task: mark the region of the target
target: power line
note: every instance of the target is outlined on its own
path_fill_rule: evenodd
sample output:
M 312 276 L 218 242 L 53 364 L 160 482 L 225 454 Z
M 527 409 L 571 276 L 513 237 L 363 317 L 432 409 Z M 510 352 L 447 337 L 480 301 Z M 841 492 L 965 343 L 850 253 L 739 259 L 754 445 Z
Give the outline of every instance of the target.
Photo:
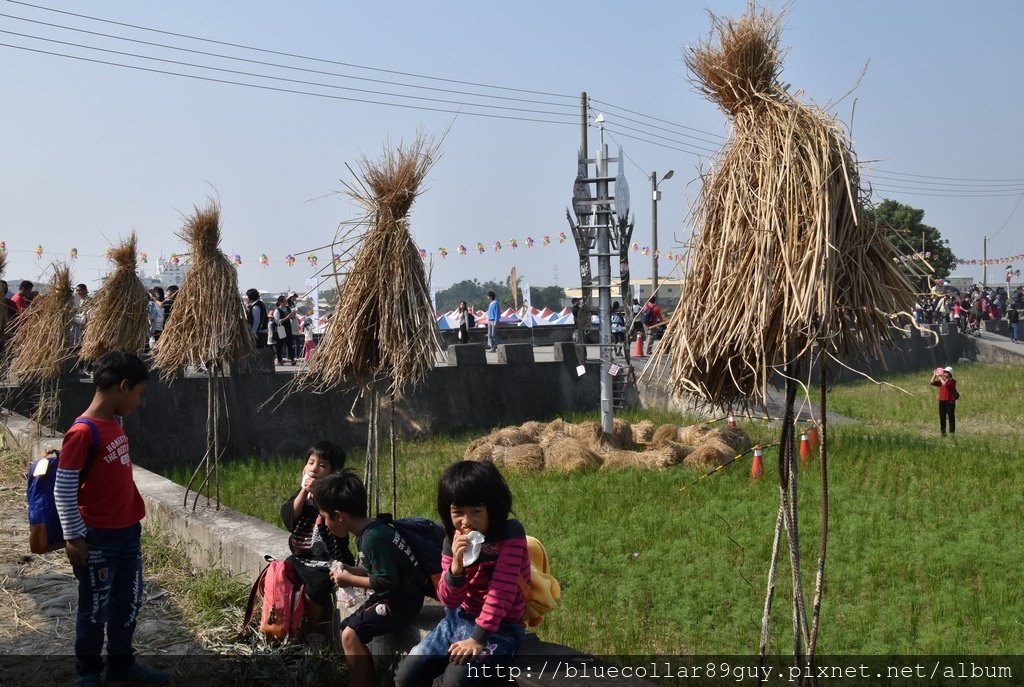
M 1011 183 L 1024 183 L 1024 179 L 987 179 L 971 178 L 949 177 L 924 175 L 907 173 L 888 170 L 878 170 L 889 174 L 921 178 L 957 181 L 970 181 L 983 182 L 1000 183 L 1004 182 Z
M 1007 218 L 998 230 L 992 235 L 987 238 L 991 239 L 995 238 L 1007 225 L 1008 225 L 1014 214 L 1018 208 L 1024 200 L 1024 192 L 1018 198 L 1017 202 L 1014 206 Z
M 563 113 L 510 106 L 483 104 L 404 94 L 399 94 L 290 78 L 211 66 L 114 50 L 54 39 L 46 38 L 0 29 L 0 33 L 51 43 L 105 53 L 181 66 L 208 70 L 240 76 L 246 76 L 308 86 L 313 86 L 369 94 L 454 105 L 547 115 L 574 117 L 572 113 Z
M 873 195 L 880 195 L 880 193 L 891 193 L 897 195 L 912 195 L 953 198 L 980 198 L 1003 197 L 1011 197 L 1019 194 L 1018 192 L 1002 193 L 985 193 L 973 195 L 965 195 L 957 193 L 938 193 L 923 191 L 907 190 L 875 186 L 871 188 Z
M 118 67 L 140 71 L 181 77 L 195 80 L 239 86 L 283 93 L 295 94 L 351 102 L 382 105 L 401 108 L 498 119 L 576 126 L 575 122 L 503 115 L 389 102 L 298 90 L 229 80 L 126 64 L 9 44 L 0 42 L 0 46 L 19 50 L 91 63 Z
M 623 111 L 632 114 L 680 128 L 710 136 L 716 139 L 720 142 L 726 138 L 720 134 L 709 132 L 666 120 L 622 107 L 604 101 L 593 99 L 592 102 L 604 105 L 607 107 Z M 711 143 L 711 141 L 704 141 Z
M 203 42 L 316 62 L 423 79 L 486 88 L 554 97 L 577 99 L 578 95 L 570 95 L 510 87 L 419 74 L 315 57 L 206 38 L 182 33 L 174 32 L 86 15 L 15 0 L 7 0 L 7 2 L 46 11 L 124 27 Z
M 126 37 L 69 26 L 0 13 L 2 17 L 58 29 L 86 34 L 94 36 L 183 52 L 283 69 L 402 87 L 486 98 L 570 108 L 576 108 L 575 103 L 558 103 L 547 101 L 443 88 L 353 75 L 307 68 L 260 60 L 256 60 L 219 53 L 193 49 L 162 43 Z

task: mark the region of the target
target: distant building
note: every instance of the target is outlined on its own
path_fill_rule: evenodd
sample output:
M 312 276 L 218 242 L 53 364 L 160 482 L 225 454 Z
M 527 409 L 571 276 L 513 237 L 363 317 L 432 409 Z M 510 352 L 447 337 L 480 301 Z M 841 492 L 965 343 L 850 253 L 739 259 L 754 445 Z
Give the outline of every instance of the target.
M 157 270 L 154 278 L 160 281 L 156 285 L 160 285 L 165 289 L 172 285 L 176 285 L 180 286 L 185 276 L 191 270 L 192 264 L 181 260 L 176 265 L 162 256 L 158 258 Z
M 675 308 L 678 304 L 682 291 L 683 279 L 673 279 L 659 278 L 659 285 L 657 297 L 658 304 L 667 308 Z M 631 278 L 630 283 L 630 301 L 634 296 L 635 290 L 638 286 L 640 294 L 639 299 L 642 304 L 646 302 L 651 294 L 652 278 Z M 582 289 L 578 287 L 565 289 L 565 300 L 563 305 L 568 306 L 572 299 L 581 297 Z M 612 283 L 612 301 L 621 300 L 621 291 L 617 282 Z M 597 308 L 598 299 L 598 292 L 595 284 L 592 288 L 592 308 Z

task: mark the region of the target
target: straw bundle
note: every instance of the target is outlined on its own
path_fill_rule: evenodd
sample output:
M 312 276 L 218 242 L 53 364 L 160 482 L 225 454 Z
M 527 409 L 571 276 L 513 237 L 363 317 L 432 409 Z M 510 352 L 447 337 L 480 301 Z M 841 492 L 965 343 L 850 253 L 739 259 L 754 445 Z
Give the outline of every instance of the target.
M 495 447 L 494 464 L 500 468 L 515 472 L 530 472 L 542 470 L 545 465 L 544 452 L 538 444 L 532 443 L 506 447 Z M 499 454 L 498 448 L 502 449 Z
M 563 472 L 577 472 L 599 467 L 602 461 L 598 455 L 574 438 L 561 436 L 554 436 L 541 445 L 543 452 L 545 468 Z
M 92 299 L 80 355 L 85 360 L 94 360 L 104 353 L 114 350 L 126 350 L 139 354 L 144 350 L 149 334 L 148 304 L 151 298 L 136 271 L 137 239 L 134 231 L 121 244 L 109 252 L 109 259 L 115 268 Z
M 560 418 L 556 418 L 540 431 L 538 438 L 539 442 L 543 444 L 553 438 L 563 436 L 573 436 L 574 428 L 574 424 L 565 422 Z
M 818 341 L 835 357 L 881 356 L 881 346 L 892 342 L 889 328 L 897 314 L 908 312 L 915 292 L 893 260 L 893 247 L 864 217 L 857 163 L 843 129 L 827 112 L 796 100 L 781 83 L 780 21 L 767 10 L 759 12 L 754 8 L 737 20 L 712 15 L 712 35 L 685 58 L 698 88 L 734 119 L 732 134 L 715 165 L 702 175 L 703 185 L 694 216 L 699 235 L 683 298 L 692 307 L 675 311 L 664 341 L 671 368 L 671 387 L 676 394 L 689 393 L 716 405 L 743 404 L 754 397 L 764 400 L 772 368 L 802 357 Z M 743 317 L 689 318 L 687 312 L 720 312 L 722 304 L 748 304 Z
M 436 353 L 440 346 L 423 263 L 409 229 L 408 212 L 421 189 L 427 173 L 439 155 L 439 146 L 419 135 L 412 145 L 386 149 L 380 161 L 371 161 L 364 157 L 359 163 L 362 180 L 348 190 L 348 195 L 366 209 L 369 228 L 339 289 L 334 318 L 347 326 L 329 330 L 298 381 L 300 387 L 325 390 L 344 382 L 355 382 L 366 390 L 385 380 L 395 390 L 417 385 L 433 367 Z
M 649 443 L 653 437 L 655 429 L 654 423 L 649 420 L 643 420 L 633 424 L 631 428 L 633 443 L 637 445 Z
M 492 443 L 497 446 L 511 447 L 534 442 L 532 436 L 526 431 L 518 427 L 505 427 L 494 432 L 489 436 Z
M 528 421 L 522 425 L 521 429 L 530 437 L 530 441 L 534 442 L 538 441 L 541 433 L 547 424 L 535 421 Z
M 699 423 L 679 429 L 678 436 L 678 441 L 683 444 L 691 446 L 696 446 L 702 443 L 706 435 L 711 431 L 711 427 L 707 424 L 703 423 Z
M 591 421 L 586 421 L 573 425 L 565 424 L 568 429 L 567 434 L 589 448 L 593 450 L 601 445 L 603 437 L 603 430 L 599 423 Z
M 0 341 L 6 338 L 8 327 L 10 324 L 8 311 L 6 307 L 0 307 Z M 0 251 L 0 278 L 3 278 L 5 273 L 7 264 L 6 251 Z M 1 295 L 6 297 L 6 293 Z
M 673 424 L 663 424 L 654 433 L 651 439 L 648 443 L 649 447 L 654 448 L 659 448 L 665 446 L 669 441 L 676 442 L 679 438 L 679 427 Z
M 490 435 L 476 439 L 470 443 L 464 453 L 464 459 L 467 460 L 482 462 L 491 462 L 493 451 L 495 447 Z
M 11 377 L 18 382 L 52 382 L 59 378 L 64 362 L 71 358 L 70 339 L 70 327 L 73 316 L 73 302 L 70 271 L 66 265 L 56 263 L 52 266 L 53 276 L 49 290 L 35 298 L 30 307 L 19 316 L 18 329 L 12 341 Z
M 652 453 L 669 454 L 673 458 L 671 464 L 681 464 L 689 454 L 694 450 L 693 447 L 685 445 L 681 443 L 673 441 L 666 441 L 659 447 L 649 448 L 647 452 Z
M 630 450 L 635 449 L 635 444 L 633 440 L 633 432 L 632 427 L 629 422 L 619 418 L 613 418 L 613 430 L 611 434 L 604 437 L 606 443 L 617 449 Z
M 701 469 L 710 469 L 722 465 L 735 456 L 737 452 L 732 449 L 729 445 L 717 439 L 710 439 L 693 450 L 684 458 L 684 464 L 690 467 Z
M 649 451 L 610 450 L 602 455 L 601 470 L 645 469 L 652 470 L 662 470 L 682 462 L 682 458 L 671 448 L 668 447 Z
M 212 201 L 205 209 L 195 208 L 192 216 L 188 217 L 178 236 L 189 245 L 193 266 L 181 283 L 171 316 L 155 349 L 154 362 L 167 379 L 186 366 L 209 366 L 215 363 L 235 361 L 250 357 L 255 353 L 254 341 L 242 307 L 237 280 L 237 271 L 230 260 L 220 249 L 220 207 Z
M 719 441 L 725 444 L 731 448 L 734 454 L 742 453 L 753 447 L 753 441 L 746 432 L 737 427 L 722 426 L 714 429 L 708 433 L 702 438 L 701 445 L 708 442 Z

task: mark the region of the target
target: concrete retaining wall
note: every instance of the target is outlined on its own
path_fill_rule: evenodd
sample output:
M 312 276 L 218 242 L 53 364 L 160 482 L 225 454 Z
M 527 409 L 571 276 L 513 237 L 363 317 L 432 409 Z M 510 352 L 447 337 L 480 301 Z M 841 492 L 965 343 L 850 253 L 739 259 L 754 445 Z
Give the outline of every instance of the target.
M 396 402 L 396 424 L 399 434 L 407 437 L 496 427 L 596 408 L 599 402 L 599 365 L 587 362 L 587 374 L 578 377 L 572 347 L 562 360 L 538 363 L 520 344 L 498 354 L 503 363 L 487 363 L 481 343 L 449 347 L 449 365 L 434 367 L 421 387 Z M 224 380 L 224 400 L 229 413 L 230 435 L 227 442 L 227 458 L 265 457 L 302 455 L 316 441 L 330 439 L 344 446 L 365 446 L 366 430 L 363 405 L 351 391 L 334 391 L 322 394 L 303 392 L 284 398 L 284 386 L 295 377 L 291 372 L 269 372 L 272 368 L 257 363 L 249 375 L 240 371 Z M 135 462 L 157 472 L 175 465 L 192 465 L 205 452 L 208 381 L 205 377 L 178 378 L 167 384 L 153 374 L 138 410 L 124 421 Z M 61 380 L 61 407 L 55 429 L 64 431 L 91 401 L 93 389 L 90 379 L 71 375 Z M 37 391 L 28 386 L 17 391 L 11 399 L 12 408 L 23 415 L 33 415 Z M 261 351 L 269 359 L 273 352 Z

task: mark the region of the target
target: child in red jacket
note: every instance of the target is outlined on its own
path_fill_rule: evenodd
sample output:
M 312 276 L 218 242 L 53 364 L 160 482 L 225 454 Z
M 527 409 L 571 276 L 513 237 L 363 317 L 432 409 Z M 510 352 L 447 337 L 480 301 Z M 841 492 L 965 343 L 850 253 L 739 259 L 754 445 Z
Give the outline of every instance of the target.
M 939 393 L 938 397 L 939 405 L 940 430 L 942 437 L 946 435 L 947 418 L 948 420 L 950 434 L 955 434 L 956 424 L 955 404 L 959 396 L 956 386 L 956 381 L 953 377 L 953 368 L 948 366 L 944 368 L 937 368 L 934 373 L 931 382 L 933 386 L 939 387 Z

